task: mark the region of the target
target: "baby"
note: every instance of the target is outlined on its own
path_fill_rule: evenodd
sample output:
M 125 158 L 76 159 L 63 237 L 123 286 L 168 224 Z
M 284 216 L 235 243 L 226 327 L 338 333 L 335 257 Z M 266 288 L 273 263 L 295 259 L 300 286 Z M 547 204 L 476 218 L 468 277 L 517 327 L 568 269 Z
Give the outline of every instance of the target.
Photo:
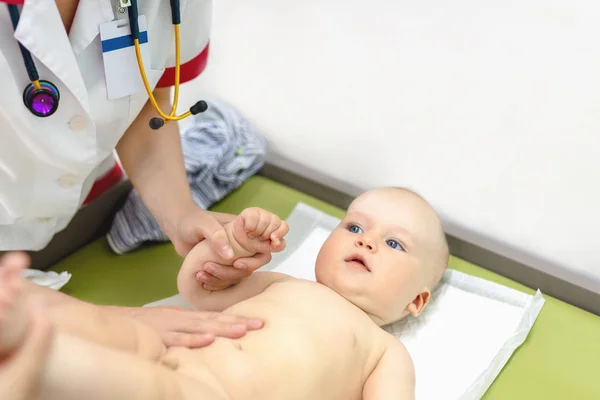
M 165 350 L 159 337 L 148 331 L 137 333 L 135 355 L 58 331 L 41 378 L 40 399 L 170 399 L 367 399 L 414 399 L 414 369 L 410 357 L 401 342 L 379 327 L 410 315 L 417 316 L 423 311 L 448 262 L 448 249 L 439 219 L 433 209 L 419 196 L 406 189 L 386 188 L 367 192 L 355 199 L 341 223 L 331 234 L 321 249 L 316 262 L 316 283 L 272 272 L 256 272 L 237 285 L 218 291 L 205 291 L 195 277 L 206 261 L 222 262 L 206 243 L 200 243 L 187 255 L 178 277 L 178 287 L 185 300 L 195 308 L 222 311 L 227 314 L 260 318 L 266 323 L 263 328 L 240 339 L 217 338 L 212 345 L 198 349 L 174 347 Z M 283 223 L 275 216 L 261 209 L 248 209 L 226 227 L 238 258 L 253 254 Z M 25 329 L 23 303 L 12 301 L 0 305 L 0 346 L 0 356 L 18 345 L 16 329 Z M 3 277 L 0 283 L 11 288 L 9 297 L 18 298 L 14 277 Z

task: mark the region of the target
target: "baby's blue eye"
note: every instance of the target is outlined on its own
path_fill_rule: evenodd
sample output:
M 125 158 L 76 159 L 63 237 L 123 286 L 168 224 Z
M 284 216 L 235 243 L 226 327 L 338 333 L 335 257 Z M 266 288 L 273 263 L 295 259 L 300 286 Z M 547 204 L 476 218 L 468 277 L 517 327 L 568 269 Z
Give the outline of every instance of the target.
M 392 248 L 395 249 L 399 250 L 404 251 L 401 244 L 397 241 L 391 239 L 386 241 L 386 244 Z
M 355 225 L 350 225 L 348 228 L 349 231 L 353 233 L 361 233 L 362 231 L 362 230 L 359 226 Z

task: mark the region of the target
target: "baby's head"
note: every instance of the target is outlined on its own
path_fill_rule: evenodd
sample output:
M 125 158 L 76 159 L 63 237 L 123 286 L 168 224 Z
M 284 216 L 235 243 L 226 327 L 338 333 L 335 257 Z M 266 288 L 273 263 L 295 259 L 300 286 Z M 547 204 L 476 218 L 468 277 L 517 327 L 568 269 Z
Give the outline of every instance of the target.
M 428 303 L 431 293 L 440 280 L 447 266 L 449 256 L 448 247 L 440 219 L 431 206 L 421 197 L 410 190 L 399 188 L 382 188 L 369 191 L 359 196 L 352 202 L 339 226 L 332 232 L 320 250 L 316 264 L 316 275 L 317 281 L 331 288 L 368 314 L 381 326 L 401 319 L 408 315 L 418 316 Z

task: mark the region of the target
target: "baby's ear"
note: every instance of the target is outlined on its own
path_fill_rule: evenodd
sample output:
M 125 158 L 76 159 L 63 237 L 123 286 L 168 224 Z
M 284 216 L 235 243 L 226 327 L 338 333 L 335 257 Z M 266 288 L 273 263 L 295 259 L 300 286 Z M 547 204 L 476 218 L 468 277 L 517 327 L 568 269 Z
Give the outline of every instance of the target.
M 429 301 L 430 297 L 430 292 L 427 288 L 426 290 L 418 294 L 413 300 L 407 307 L 406 309 L 410 315 L 414 317 L 418 317 L 425 308 Z

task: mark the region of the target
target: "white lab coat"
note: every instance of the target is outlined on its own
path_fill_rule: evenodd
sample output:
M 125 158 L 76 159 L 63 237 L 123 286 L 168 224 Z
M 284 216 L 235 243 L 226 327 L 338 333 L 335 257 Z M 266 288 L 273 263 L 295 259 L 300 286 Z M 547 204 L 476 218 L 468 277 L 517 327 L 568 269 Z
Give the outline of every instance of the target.
M 114 150 L 117 143 L 147 101 L 146 91 L 115 100 L 108 100 L 107 95 L 99 30 L 99 24 L 118 18 L 126 18 L 127 14 L 118 14 L 117 0 L 80 0 L 70 33 L 66 33 L 54 0 L 27 0 L 21 11 L 20 22 L 16 33 L 13 29 L 6 5 L 0 2 L 0 251 L 17 250 L 39 250 L 45 247 L 56 233 L 64 229 L 84 202 L 96 180 L 100 179 L 115 166 Z M 169 0 L 139 0 L 139 12 L 147 17 L 151 65 L 146 67 L 149 82 L 153 88 L 161 80 L 161 86 L 169 86 L 168 78 L 161 78 L 166 68 L 174 66 L 174 43 Z M 207 53 L 210 32 L 211 0 L 181 0 L 181 59 L 183 79 L 185 69 L 199 74 L 200 55 Z M 17 40 L 31 52 L 41 79 L 48 80 L 57 86 L 61 96 L 58 111 L 50 117 L 40 118 L 32 115 L 23 103 L 22 92 L 30 82 L 18 46 Z

